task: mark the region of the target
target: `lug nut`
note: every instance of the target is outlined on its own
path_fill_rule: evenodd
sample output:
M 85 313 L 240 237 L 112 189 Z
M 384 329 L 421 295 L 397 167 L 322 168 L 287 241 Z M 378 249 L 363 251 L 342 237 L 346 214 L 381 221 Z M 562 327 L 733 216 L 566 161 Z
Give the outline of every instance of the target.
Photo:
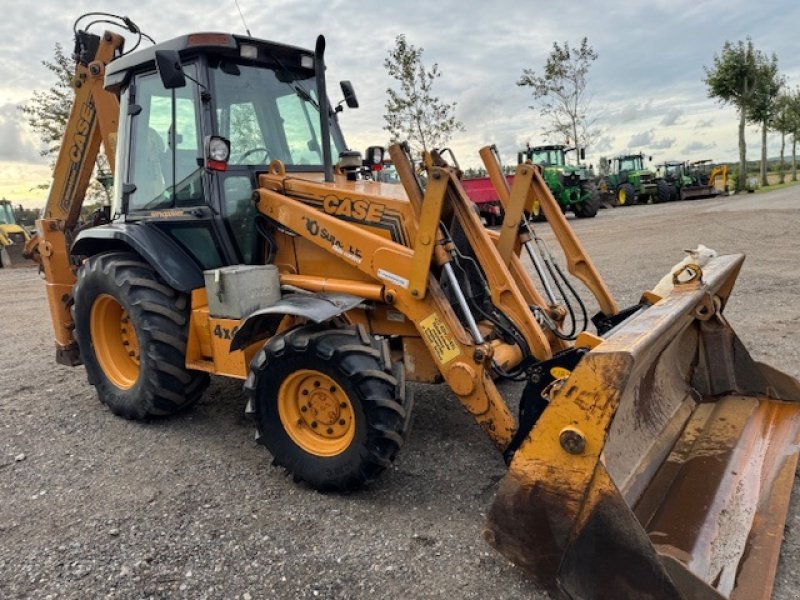
M 317 427 L 317 423 L 316 421 L 312 421 L 311 426 L 312 428 L 316 428 Z
M 301 408 L 302 413 L 303 412 L 306 412 L 308 409 L 307 405 L 303 405 Z
M 329 427 L 326 431 L 327 431 L 327 434 L 331 434 L 333 433 L 333 429 Z
M 344 426 L 346 423 L 347 422 L 343 419 L 340 419 L 338 422 L 339 425 Z
M 316 388 L 320 387 L 320 383 L 319 381 L 315 381 L 314 383 L 314 387 Z
M 336 392 L 336 387 L 334 386 L 330 386 L 329 391 L 332 393 Z
M 302 389 L 302 395 L 306 396 L 309 395 L 309 391 L 304 389 L 303 391 Z
M 340 404 L 340 408 L 344 408 L 343 409 L 347 407 L 347 406 L 346 402 L 341 402 Z

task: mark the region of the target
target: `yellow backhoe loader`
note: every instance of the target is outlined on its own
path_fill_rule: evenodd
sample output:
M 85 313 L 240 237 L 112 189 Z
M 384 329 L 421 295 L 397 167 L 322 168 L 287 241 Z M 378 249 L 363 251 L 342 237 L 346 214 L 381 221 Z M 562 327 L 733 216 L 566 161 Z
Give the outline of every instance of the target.
M 673 291 L 662 298 L 645 291 L 639 304 L 621 310 L 568 224 L 535 164 L 519 164 L 510 189 L 492 146 L 479 152 L 505 209 L 500 231 L 485 230 L 463 188 L 455 159 L 446 152 L 425 153 L 421 178 L 403 145 L 388 148 L 402 186 L 365 180 L 361 158 L 348 151 L 326 91 L 323 37 L 313 51 L 227 33 L 193 33 L 128 53 L 118 33 L 92 34 L 76 22 L 75 102 L 57 162 L 49 202 L 37 226 L 37 258 L 43 264 L 59 363 L 85 366 L 90 384 L 110 410 L 131 420 L 173 414 L 200 398 L 211 374 L 243 380 L 260 443 L 298 480 L 322 490 L 351 490 L 367 484 L 389 466 L 406 440 L 413 404 L 406 381 L 444 382 L 508 460 L 509 470 L 494 501 L 484 535 L 490 543 L 544 586 L 569 598 L 750 599 L 770 596 L 797 459 L 800 387 L 796 380 L 750 358 L 723 314 L 744 256 L 724 256 L 675 272 Z M 79 208 L 101 143 L 114 167 L 114 205 L 89 226 L 78 226 Z M 587 324 L 586 306 L 530 221 L 541 210 L 549 222 L 572 274 L 593 294 L 601 311 Z M 527 382 L 515 417 L 496 384 L 505 378 Z M 342 83 L 346 105 L 358 106 L 351 85 Z M 135 38 L 141 31 L 127 19 L 120 22 Z
M 18 266 L 25 263 L 24 258 L 25 245 L 30 241 L 31 237 L 27 229 L 17 223 L 12 206 L 10 201 L 4 199 L 0 201 L 0 268 L 5 268 L 13 266 Z

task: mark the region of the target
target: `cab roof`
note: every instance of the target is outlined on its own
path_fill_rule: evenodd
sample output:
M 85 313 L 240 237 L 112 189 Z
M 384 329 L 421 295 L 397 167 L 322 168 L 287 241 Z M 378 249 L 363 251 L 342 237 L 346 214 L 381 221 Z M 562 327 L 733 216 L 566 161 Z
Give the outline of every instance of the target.
M 300 66 L 302 57 L 314 57 L 314 52 L 310 50 L 251 37 L 217 32 L 198 32 L 184 35 L 123 55 L 109 63 L 106 69 L 105 88 L 110 91 L 117 91 L 125 85 L 134 71 L 155 69 L 155 52 L 159 50 L 177 50 L 183 60 L 205 54 L 215 54 L 250 62 L 275 64 L 277 60 L 288 69 L 313 72 L 313 68 Z M 255 59 L 241 57 L 241 45 L 256 46 L 257 54 Z

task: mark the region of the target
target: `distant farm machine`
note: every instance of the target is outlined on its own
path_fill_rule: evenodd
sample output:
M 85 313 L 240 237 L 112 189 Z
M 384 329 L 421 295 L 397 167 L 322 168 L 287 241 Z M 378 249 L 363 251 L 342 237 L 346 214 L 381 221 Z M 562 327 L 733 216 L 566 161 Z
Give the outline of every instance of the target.
M 564 145 L 548 145 L 532 147 L 528 145 L 524 150 L 518 152 L 518 164 L 528 162 L 540 166 L 544 180 L 564 212 L 571 211 L 579 218 L 590 218 L 595 216 L 600 206 L 600 197 L 597 187 L 584 166 L 567 164 L 566 156 L 570 152 L 574 152 L 576 148 L 570 148 Z M 583 161 L 586 152 L 581 147 L 579 159 Z
M 648 202 L 652 199 L 656 199 L 657 190 L 655 173 L 644 166 L 645 155 L 641 153 L 620 156 L 610 159 L 606 175 L 598 183 L 603 199 L 613 205 L 622 206 Z M 648 157 L 651 162 L 652 157 Z
M 657 165 L 657 198 L 659 202 L 713 197 L 725 193 L 727 189 L 727 165 L 716 166 L 712 165 L 710 159 L 691 162 L 681 161 L 670 161 Z
M 13 266 L 17 266 L 26 262 L 23 257 L 26 244 L 30 241 L 31 237 L 27 229 L 17 223 L 11 202 L 4 199 L 0 201 L 0 268 Z

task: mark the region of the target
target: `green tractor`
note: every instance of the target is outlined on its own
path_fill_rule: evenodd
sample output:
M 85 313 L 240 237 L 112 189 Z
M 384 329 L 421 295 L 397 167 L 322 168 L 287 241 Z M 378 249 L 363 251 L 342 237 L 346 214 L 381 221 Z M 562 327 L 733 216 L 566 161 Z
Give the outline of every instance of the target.
M 616 206 L 631 205 L 642 203 L 648 203 L 651 199 L 655 201 L 657 196 L 657 189 L 655 173 L 644 166 L 645 155 L 640 153 L 620 156 L 611 159 L 607 170 L 607 174 L 600 183 L 601 191 L 607 195 L 609 203 Z M 652 162 L 652 155 L 647 159 Z
M 551 145 L 532 147 L 528 145 L 524 150 L 518 153 L 518 163 L 529 161 L 542 167 L 542 174 L 550 190 L 559 203 L 564 213 L 570 210 L 579 218 L 588 218 L 595 217 L 600 206 L 600 196 L 596 185 L 584 166 L 566 164 L 566 153 L 576 150 L 562 145 Z M 585 158 L 584 149 L 580 150 L 580 160 Z
M 723 173 L 723 169 L 711 169 L 710 161 L 706 160 L 688 164 L 680 161 L 668 161 L 657 166 L 657 201 L 663 202 L 668 201 L 713 197 L 721 193 L 716 189 L 715 182 L 716 177 L 715 172 Z M 726 180 L 727 170 L 724 169 L 725 176 L 723 180 Z

